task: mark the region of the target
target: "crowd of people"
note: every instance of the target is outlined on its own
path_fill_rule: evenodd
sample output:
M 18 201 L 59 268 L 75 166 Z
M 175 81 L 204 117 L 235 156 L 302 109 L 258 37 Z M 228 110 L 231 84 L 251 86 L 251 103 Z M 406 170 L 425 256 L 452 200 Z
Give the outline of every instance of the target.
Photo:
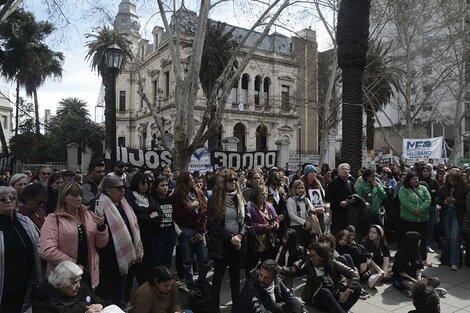
M 220 312 L 220 295 L 226 269 L 229 274 L 232 312 L 307 312 L 306 305 L 333 312 L 347 312 L 358 300 L 369 297 L 368 289 L 382 283 L 390 283 L 413 299 L 418 312 L 438 312 L 439 295 L 445 294 L 438 277 L 424 277 L 422 269 L 433 265 L 426 255 L 440 249 L 440 262 L 457 272 L 462 265 L 470 266 L 470 166 L 446 168 L 444 164 L 433 165 L 419 162 L 407 167 L 402 160 L 396 165 L 363 168 L 354 176 L 346 162 L 331 170 L 326 164 L 319 171 L 312 163 L 291 174 L 279 168 L 236 170 L 225 168 L 203 174 L 173 171 L 168 165 L 157 171 L 131 169 L 119 160 L 113 171 L 106 175 L 104 160 L 91 160 L 86 177 L 70 171 L 55 171 L 49 166 L 40 166 L 34 176 L 30 171 L 13 174 L 3 171 L 0 180 L 0 312 L 62 312 L 83 313 L 132 311 L 136 313 L 185 312 Z M 293 294 L 295 277 L 306 277 L 306 282 L 301 291 L 302 304 Z M 180 290 L 188 292 L 190 301 L 181 304 Z M 396 242 L 397 253 L 392 257 L 387 242 Z M 198 294 L 202 308 L 190 300 Z

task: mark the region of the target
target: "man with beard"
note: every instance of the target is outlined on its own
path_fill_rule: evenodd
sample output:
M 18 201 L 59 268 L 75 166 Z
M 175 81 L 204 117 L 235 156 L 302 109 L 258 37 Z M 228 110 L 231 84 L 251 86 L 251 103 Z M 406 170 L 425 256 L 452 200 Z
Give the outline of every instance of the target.
M 307 313 L 306 308 L 297 300 L 293 294 L 282 282 L 278 276 L 279 270 L 278 264 L 273 259 L 268 259 L 259 265 L 257 270 L 253 270 L 251 279 L 248 280 L 241 292 L 238 307 L 233 311 L 240 313 Z M 284 302 L 282 306 L 277 302 Z
M 107 176 L 115 176 L 120 178 L 125 185 L 126 183 L 126 179 L 127 179 L 125 171 L 126 171 L 126 164 L 122 161 L 118 160 L 120 161 L 117 161 L 113 172 L 108 173 Z

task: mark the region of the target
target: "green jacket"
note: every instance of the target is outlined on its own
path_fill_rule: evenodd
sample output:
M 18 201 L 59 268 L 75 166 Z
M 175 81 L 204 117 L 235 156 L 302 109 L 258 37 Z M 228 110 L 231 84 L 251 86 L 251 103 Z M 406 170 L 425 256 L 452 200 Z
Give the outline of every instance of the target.
M 378 187 L 374 187 L 368 182 L 363 180 L 358 182 L 356 186 L 356 193 L 365 199 L 371 206 L 372 212 L 376 215 L 378 214 L 381 207 L 381 204 L 384 199 L 386 199 L 386 192 L 379 180 L 378 183 L 379 183 Z
M 430 194 L 428 190 L 425 186 L 420 185 L 413 190 L 412 188 L 401 187 L 399 192 L 400 210 L 400 218 L 406 221 L 415 222 L 426 222 L 429 218 L 429 209 L 431 202 L 431 198 Z M 420 214 L 416 214 L 413 210 L 419 209 Z

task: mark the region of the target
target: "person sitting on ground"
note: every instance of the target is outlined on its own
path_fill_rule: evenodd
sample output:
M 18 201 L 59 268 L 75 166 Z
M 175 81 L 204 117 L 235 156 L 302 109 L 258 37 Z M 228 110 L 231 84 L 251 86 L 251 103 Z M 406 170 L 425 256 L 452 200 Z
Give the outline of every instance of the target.
M 441 313 L 440 306 L 440 299 L 437 291 L 432 287 L 428 286 L 424 283 L 420 282 L 415 284 L 412 290 L 413 305 L 415 306 L 416 310 L 409 311 L 408 313 Z
M 420 281 L 429 286 L 436 287 L 440 284 L 440 280 L 435 277 L 424 277 L 421 272 L 423 266 L 421 262 L 421 257 L 419 249 L 420 245 L 420 239 L 421 235 L 417 232 L 408 231 L 404 236 L 399 248 L 394 257 L 394 262 L 392 270 L 393 274 L 393 285 L 404 292 L 406 296 L 411 297 L 412 295 L 411 291 L 414 285 Z
M 385 238 L 385 234 L 383 228 L 379 225 L 374 224 L 370 228 L 368 236 L 364 238 L 361 243 L 371 255 L 371 265 L 370 270 L 377 274 L 381 276 L 380 280 L 388 279 L 388 271 L 390 268 L 390 252 Z
M 33 292 L 32 310 L 36 313 L 59 313 L 63 312 L 72 313 L 100 313 L 105 305 L 105 302 L 96 296 L 91 288 L 81 281 L 83 270 L 73 262 L 69 261 L 63 261 L 50 272 L 47 279 L 42 282 L 37 290 Z M 115 306 L 112 306 L 107 309 L 110 312 L 123 312 Z
M 309 257 L 307 261 L 298 263 L 299 270 L 298 275 L 307 275 L 307 280 L 301 295 L 303 301 L 321 310 L 327 310 L 330 312 L 344 313 L 349 311 L 354 304 L 358 301 L 361 293 L 361 286 L 359 283 L 359 275 L 355 270 L 332 258 L 330 248 L 322 243 L 313 243 L 309 248 Z M 343 285 L 344 277 L 347 283 Z
M 235 312 L 244 313 L 307 313 L 306 308 L 297 300 L 293 294 L 284 284 L 278 276 L 279 272 L 279 267 L 275 260 L 267 259 L 258 266 L 257 269 L 252 271 L 252 276 L 246 283 L 241 292 Z M 278 302 L 285 303 L 281 306 Z
M 302 259 L 304 255 L 304 250 L 298 244 L 295 235 L 295 231 L 292 229 L 288 229 L 281 240 L 276 248 L 275 259 L 280 268 L 280 277 L 282 282 L 292 291 L 293 289 L 294 278 L 296 275 L 296 268 L 294 264 Z
M 135 292 L 132 304 L 132 312 L 135 313 L 191 313 L 191 310 L 182 310 L 179 301 L 178 287 L 174 279 L 171 271 L 166 266 L 156 266 L 153 270 L 149 277 L 147 282 L 140 286 Z

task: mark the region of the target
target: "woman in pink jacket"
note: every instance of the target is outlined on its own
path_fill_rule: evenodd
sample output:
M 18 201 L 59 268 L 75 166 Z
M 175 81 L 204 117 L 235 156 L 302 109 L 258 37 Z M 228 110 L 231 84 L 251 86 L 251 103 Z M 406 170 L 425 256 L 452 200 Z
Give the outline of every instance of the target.
M 47 262 L 47 270 L 48 274 L 55 266 L 65 260 L 71 261 L 83 267 L 84 275 L 81 277 L 87 281 L 92 288 L 96 288 L 99 283 L 99 258 L 96 248 L 102 248 L 108 243 L 108 230 L 103 217 L 94 214 L 82 205 L 82 188 L 76 183 L 72 182 L 62 186 L 59 192 L 58 203 L 58 207 L 54 213 L 47 216 L 41 232 L 40 241 L 40 249 L 42 259 Z

